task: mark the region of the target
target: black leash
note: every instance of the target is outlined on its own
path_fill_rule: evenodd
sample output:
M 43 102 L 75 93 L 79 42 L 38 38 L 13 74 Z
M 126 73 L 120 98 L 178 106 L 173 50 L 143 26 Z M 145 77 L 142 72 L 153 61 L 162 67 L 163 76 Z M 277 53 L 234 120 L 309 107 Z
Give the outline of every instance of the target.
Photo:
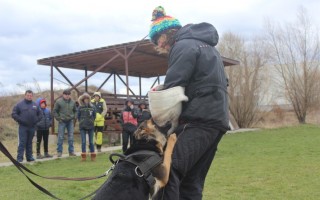
M 25 172 L 25 171 L 36 176 L 46 179 L 57 180 L 63 180 L 78 181 L 82 181 L 93 180 L 101 178 L 107 176 L 107 175 L 114 167 L 114 165 L 105 173 L 99 176 L 93 177 L 72 178 L 62 177 L 50 177 L 42 176 L 38 174 L 33 172 L 20 163 L 12 157 L 12 156 L 2 143 L 0 140 L 0 150 L 6 157 L 10 159 L 10 160 L 20 172 L 22 172 L 30 182 L 33 185 L 38 189 L 49 196 L 55 199 L 60 200 L 62 200 L 61 199 L 57 197 L 41 186 L 32 180 Z M 85 199 L 95 194 L 100 188 L 97 189 L 97 190 L 84 197 L 79 200 L 81 200 Z

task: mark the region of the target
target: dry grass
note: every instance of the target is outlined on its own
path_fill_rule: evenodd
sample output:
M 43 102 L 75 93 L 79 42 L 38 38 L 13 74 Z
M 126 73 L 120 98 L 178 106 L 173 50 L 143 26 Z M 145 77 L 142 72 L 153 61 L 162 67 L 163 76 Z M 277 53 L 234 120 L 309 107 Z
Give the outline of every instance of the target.
M 274 111 L 266 112 L 260 120 L 254 126 L 254 127 L 263 128 L 277 128 L 295 126 L 299 124 L 299 123 L 294 112 L 292 111 L 286 111 L 272 110 Z M 306 122 L 309 124 L 320 124 L 320 109 L 316 109 L 318 110 L 313 110 L 312 112 L 308 113 Z

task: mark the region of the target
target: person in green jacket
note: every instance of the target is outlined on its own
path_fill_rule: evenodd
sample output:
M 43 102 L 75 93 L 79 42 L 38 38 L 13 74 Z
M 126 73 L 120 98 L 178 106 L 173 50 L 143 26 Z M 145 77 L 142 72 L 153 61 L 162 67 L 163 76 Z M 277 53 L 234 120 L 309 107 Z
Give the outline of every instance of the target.
M 101 93 L 99 92 L 94 92 L 93 97 L 93 98 L 91 101 L 91 102 L 95 108 L 96 112 L 96 117 L 94 123 L 95 141 L 98 153 L 99 152 L 101 152 L 101 148 L 103 139 L 103 133 L 102 133 L 104 126 L 105 116 L 107 112 L 107 108 L 105 100 L 102 98 L 101 97 Z
M 64 89 L 62 98 L 59 98 L 55 103 L 54 107 L 53 112 L 55 119 L 59 122 L 58 125 L 58 133 L 57 152 L 57 156 L 60 157 L 62 156 L 64 135 L 65 129 L 67 129 L 68 135 L 68 146 L 69 156 L 77 156 L 74 152 L 74 148 L 73 144 L 74 140 L 74 123 L 73 123 L 76 117 L 76 113 L 77 111 L 75 102 L 70 98 L 70 94 L 71 94 L 70 90 L 65 90 Z

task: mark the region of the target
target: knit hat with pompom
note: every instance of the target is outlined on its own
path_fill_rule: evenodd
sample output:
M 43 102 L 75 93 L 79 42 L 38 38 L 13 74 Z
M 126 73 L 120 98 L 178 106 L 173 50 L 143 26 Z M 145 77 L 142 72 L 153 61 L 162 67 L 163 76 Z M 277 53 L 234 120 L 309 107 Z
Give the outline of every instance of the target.
M 179 29 L 182 27 L 178 19 L 166 15 L 164 8 L 162 6 L 158 6 L 153 10 L 152 17 L 152 23 L 150 29 L 149 36 L 151 40 L 154 44 L 157 44 L 157 41 L 161 34 L 170 29 Z

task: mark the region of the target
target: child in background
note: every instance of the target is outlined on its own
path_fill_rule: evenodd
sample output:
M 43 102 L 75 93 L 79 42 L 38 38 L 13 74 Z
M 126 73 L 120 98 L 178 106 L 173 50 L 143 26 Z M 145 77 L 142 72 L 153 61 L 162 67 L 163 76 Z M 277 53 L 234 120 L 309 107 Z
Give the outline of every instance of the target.
M 48 147 L 49 129 L 52 124 L 52 116 L 50 111 L 47 107 L 47 104 L 45 99 L 43 98 L 38 98 L 36 102 L 37 104 L 40 108 L 41 114 L 42 116 L 41 121 L 38 122 L 36 127 L 37 131 L 37 149 L 36 147 L 37 155 L 37 159 L 47 158 L 51 158 L 53 156 L 48 153 Z M 42 140 L 43 138 L 44 153 L 44 157 L 40 152 L 40 148 Z

